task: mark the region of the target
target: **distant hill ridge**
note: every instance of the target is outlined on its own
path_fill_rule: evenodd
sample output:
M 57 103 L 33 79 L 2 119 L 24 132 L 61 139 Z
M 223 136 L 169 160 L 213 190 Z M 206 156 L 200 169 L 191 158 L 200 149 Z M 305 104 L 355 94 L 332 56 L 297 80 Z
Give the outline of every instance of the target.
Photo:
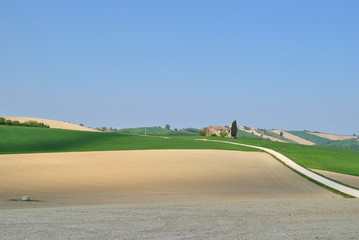
M 239 130 L 237 136 L 239 138 L 260 138 L 272 141 L 287 143 L 295 143 L 305 145 L 317 145 L 340 148 L 343 148 L 355 150 L 359 150 L 359 137 L 355 135 L 350 136 L 322 133 L 315 131 L 287 131 L 276 129 L 269 129 L 253 128 L 245 126 L 239 126 Z M 200 136 L 200 129 L 190 128 L 170 130 L 172 129 L 163 128 L 156 126 L 158 127 L 150 127 L 130 128 L 120 129 L 106 128 L 106 131 L 131 134 L 138 134 L 178 136 Z M 98 130 L 72 123 L 61 121 L 27 117 L 3 117 L 7 120 L 18 121 L 21 123 L 29 121 L 35 121 L 47 125 L 51 128 L 82 131 L 98 132 Z
M 70 130 L 85 131 L 92 131 L 96 132 L 97 130 L 71 123 L 62 121 L 52 120 L 38 118 L 26 117 L 3 117 L 7 120 L 18 121 L 21 123 L 29 121 L 35 121 L 41 123 L 43 123 L 51 128 L 62 129 Z

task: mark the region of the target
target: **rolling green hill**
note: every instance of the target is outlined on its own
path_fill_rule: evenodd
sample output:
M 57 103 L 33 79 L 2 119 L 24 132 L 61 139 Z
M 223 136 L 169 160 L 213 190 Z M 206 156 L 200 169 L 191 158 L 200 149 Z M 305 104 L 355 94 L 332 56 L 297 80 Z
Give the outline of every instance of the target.
M 134 134 L 138 134 L 157 135 L 176 136 L 198 136 L 199 134 L 197 129 L 189 129 L 190 131 L 186 130 L 188 129 L 174 130 L 166 129 L 159 127 L 141 127 L 139 128 L 130 128 L 122 129 L 118 131 L 119 133 Z
M 322 146 L 333 147 L 338 148 L 342 148 L 354 150 L 359 150 L 359 141 L 358 141 L 355 139 L 349 139 L 351 140 L 334 141 L 332 141 L 322 144 Z
M 100 151 L 119 150 L 171 149 L 221 149 L 226 150 L 259 151 L 255 149 L 222 143 L 199 141 L 195 141 L 195 139 L 214 139 L 231 141 L 270 148 L 283 154 L 305 167 L 331 171 L 359 176 L 359 151 L 343 149 L 331 148 L 320 146 L 309 146 L 297 144 L 286 143 L 282 143 L 253 138 L 240 138 L 236 139 L 195 136 L 170 136 L 166 137 L 150 135 L 146 136 L 142 136 L 126 134 L 99 132 L 90 132 L 66 130 L 41 128 L 20 127 L 8 126 L 0 126 L 0 153 L 25 153 L 50 152 Z
M 0 153 L 24 153 L 47 152 L 63 152 L 86 151 L 128 150 L 151 149 L 220 149 L 231 150 L 254 151 L 252 148 L 240 148 L 226 144 L 220 144 L 193 140 L 194 137 L 185 137 L 175 136 L 166 138 L 157 136 L 140 136 L 125 134 L 101 132 L 90 132 L 54 129 L 22 127 L 0 126 Z
M 304 131 L 287 131 L 291 133 L 293 133 L 292 134 L 310 141 L 316 144 L 317 145 L 329 147 L 339 148 L 355 150 L 359 150 L 359 141 L 356 140 L 358 139 L 342 140 L 334 141 L 311 134 Z

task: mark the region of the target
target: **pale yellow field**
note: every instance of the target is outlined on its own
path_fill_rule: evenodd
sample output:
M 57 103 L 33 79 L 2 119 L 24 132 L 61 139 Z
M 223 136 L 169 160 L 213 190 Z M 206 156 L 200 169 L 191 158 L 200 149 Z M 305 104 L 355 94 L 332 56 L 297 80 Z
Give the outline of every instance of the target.
M 281 131 L 282 133 L 283 131 L 283 137 L 287 138 L 288 139 L 292 140 L 300 144 L 309 145 L 314 145 L 316 144 L 312 142 L 307 140 L 294 135 L 288 132 L 280 130 L 270 130 L 273 132 L 279 135 Z
M 318 198 L 340 197 L 321 188 L 296 174 L 266 153 L 214 150 L 147 150 L 143 151 L 81 152 L 77 153 L 57 153 L 0 155 L 0 208 L 44 207 L 55 206 L 70 206 L 96 204 L 193 201 L 261 199 Z M 19 198 L 23 195 L 29 195 L 34 199 L 46 202 L 31 203 L 7 201 L 9 199 Z
M 43 123 L 49 126 L 51 127 L 49 128 L 65 129 L 69 130 L 88 131 L 97 131 L 97 130 L 86 127 L 71 123 L 61 121 L 44 119 L 37 118 L 23 117 L 5 117 L 6 120 L 19 121 L 20 123 L 28 121 L 36 121 L 40 123 Z
M 336 141 L 339 140 L 345 140 L 354 139 L 358 138 L 355 136 L 350 136 L 338 135 L 322 133 L 309 132 L 307 133 L 312 134 L 323 138 L 327 138 L 327 139 Z

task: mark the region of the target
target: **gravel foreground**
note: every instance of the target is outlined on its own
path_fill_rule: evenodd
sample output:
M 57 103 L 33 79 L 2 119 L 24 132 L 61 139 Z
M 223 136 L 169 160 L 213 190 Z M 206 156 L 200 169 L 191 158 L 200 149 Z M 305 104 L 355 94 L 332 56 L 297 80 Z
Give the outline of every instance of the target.
M 359 239 L 359 199 L 303 199 L 265 200 L 256 200 L 225 201 L 209 202 L 155 203 L 98 205 L 73 207 L 40 208 L 0 210 L 0 239 L 138 239 L 299 239 Z

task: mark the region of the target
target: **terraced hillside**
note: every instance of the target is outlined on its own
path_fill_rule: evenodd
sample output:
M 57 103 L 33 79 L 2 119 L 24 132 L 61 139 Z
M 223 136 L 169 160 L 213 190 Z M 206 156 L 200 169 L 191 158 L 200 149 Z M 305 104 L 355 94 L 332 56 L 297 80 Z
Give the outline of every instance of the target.
M 318 145 L 320 145 L 328 142 L 331 140 L 322 137 L 311 134 L 305 131 L 287 131 L 290 133 L 296 136 L 304 139 L 314 143 Z

